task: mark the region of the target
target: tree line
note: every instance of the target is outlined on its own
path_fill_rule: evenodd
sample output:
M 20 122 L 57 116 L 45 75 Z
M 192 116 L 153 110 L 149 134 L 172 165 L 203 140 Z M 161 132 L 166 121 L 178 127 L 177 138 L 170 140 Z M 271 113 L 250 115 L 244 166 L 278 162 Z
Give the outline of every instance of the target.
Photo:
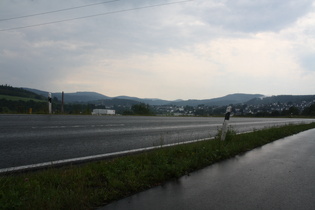
M 17 88 L 7 85 L 0 85 L 0 113 L 17 114 L 25 114 L 29 113 L 40 114 L 44 114 L 48 113 L 48 105 L 47 98 L 21 88 Z M 64 104 L 62 113 L 62 106 L 61 102 L 55 96 L 52 100 L 53 107 L 52 109 L 55 114 L 90 114 L 95 109 L 100 109 L 104 108 L 104 105 L 88 104 L 80 104 L 76 103 L 70 104 Z M 271 112 L 262 108 L 262 110 L 253 114 L 240 114 L 245 116 L 266 117 L 291 116 L 315 116 L 315 103 L 301 110 L 292 105 L 289 109 L 285 109 L 281 111 L 273 111 Z M 116 114 L 127 115 L 152 115 L 161 114 L 158 110 L 147 104 L 140 103 L 127 106 L 113 105 L 111 109 L 115 109 Z M 226 107 L 208 107 L 200 104 L 197 108 L 188 106 L 185 107 L 185 111 L 188 111 L 196 116 L 215 116 L 224 114 Z M 243 109 L 242 104 L 237 106 L 233 106 L 234 112 L 236 108 Z M 16 99 L 11 99 L 7 96 L 21 97 Z
M 36 114 L 48 114 L 48 103 L 47 99 L 41 101 L 29 99 L 27 100 L 9 100 L 5 98 L 0 98 L 0 113 L 5 114 L 27 114 L 31 113 Z M 64 112 L 62 113 L 62 106 L 61 102 L 55 96 L 52 101 L 52 109 L 53 113 L 57 114 L 90 114 L 95 109 L 104 109 L 104 105 L 86 104 L 64 104 L 63 108 Z M 241 116 L 268 117 L 275 117 L 298 116 L 315 116 L 315 103 L 301 110 L 294 106 L 292 106 L 288 109 L 285 109 L 281 111 L 272 111 L 262 110 L 254 114 L 241 114 Z M 116 114 L 127 115 L 143 115 L 150 116 L 160 114 L 162 114 L 148 104 L 140 103 L 139 104 L 135 104 L 129 107 L 123 107 L 118 105 L 114 105 L 111 109 L 115 109 Z M 188 109 L 196 116 L 215 116 L 224 114 L 226 107 L 207 107 L 199 108 L 189 107 L 192 109 Z M 232 110 L 235 112 L 235 105 Z M 188 107 L 185 107 L 185 111 Z
M 48 101 L 35 101 L 31 99 L 29 100 L 9 100 L 4 98 L 0 98 L 0 113 L 3 114 L 48 114 Z M 52 112 L 55 114 L 84 114 L 89 115 L 95 109 L 104 109 L 103 105 L 72 103 L 74 104 L 64 104 L 62 113 L 62 104 L 55 96 L 52 100 Z M 140 103 L 141 104 L 136 104 L 129 107 L 122 107 L 115 105 L 111 108 L 116 111 L 116 114 L 127 115 L 155 115 L 153 110 L 149 105 Z

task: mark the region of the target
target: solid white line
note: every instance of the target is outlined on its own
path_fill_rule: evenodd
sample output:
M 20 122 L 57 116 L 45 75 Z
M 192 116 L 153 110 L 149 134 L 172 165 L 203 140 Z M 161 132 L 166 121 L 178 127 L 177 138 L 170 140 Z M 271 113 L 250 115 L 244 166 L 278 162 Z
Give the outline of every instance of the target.
M 58 165 L 73 163 L 87 161 L 97 159 L 107 158 L 129 154 L 140 152 L 147 151 L 160 148 L 168 147 L 196 142 L 214 139 L 214 137 L 210 137 L 212 138 L 207 138 L 188 141 L 182 142 L 163 145 L 157 146 L 148 147 L 144 148 L 128 150 L 124 151 L 109 153 L 97 155 L 89 156 L 84 157 L 67 159 L 41 163 L 14 167 L 0 169 L 0 174 L 3 173 L 16 172 L 25 170 L 29 170 L 47 167 L 51 166 Z
M 174 143 L 163 145 L 149 147 L 116 152 L 97 155 L 89 156 L 84 157 L 67 159 L 41 163 L 22 166 L 0 169 L 0 174 L 3 173 L 16 172 L 25 170 L 29 170 L 47 167 L 51 166 L 58 165 L 73 163 L 87 161 L 96 159 L 109 158 L 117 156 L 120 156 L 134 153 L 147 151 L 160 148 L 169 147 L 173 146 L 187 144 L 202 141 L 214 139 L 214 137 L 208 137 L 210 138 L 206 138 L 193 140 L 182 142 Z M 237 133 L 238 134 L 250 133 L 254 131 L 245 131 L 247 132 L 243 132 Z
M 137 149 L 128 150 L 124 151 L 109 153 L 84 157 L 67 159 L 41 163 L 14 167 L 0 169 L 0 174 L 3 173 L 15 172 L 19 171 L 36 169 L 41 168 L 57 165 L 67 164 L 72 163 L 86 161 L 97 159 L 107 158 L 129 154 L 146 151 L 155 149 L 160 148 L 191 143 L 195 142 L 208 140 L 213 139 L 215 138 L 213 137 L 211 138 L 207 138 L 188 141 L 169 144 L 156 146 Z M 262 124 L 266 122 L 251 122 L 249 123 L 230 123 L 230 125 L 245 124 Z M 248 131 L 246 132 L 241 132 L 237 134 L 247 133 L 254 132 L 252 131 Z M 289 123 L 291 122 L 283 121 L 277 121 L 279 122 L 275 122 L 275 123 L 284 122 Z M 213 124 L 209 126 L 217 126 L 222 124 Z M 124 123 L 119 125 L 124 126 Z M 308 120 L 312 121 L 314 120 L 310 119 Z

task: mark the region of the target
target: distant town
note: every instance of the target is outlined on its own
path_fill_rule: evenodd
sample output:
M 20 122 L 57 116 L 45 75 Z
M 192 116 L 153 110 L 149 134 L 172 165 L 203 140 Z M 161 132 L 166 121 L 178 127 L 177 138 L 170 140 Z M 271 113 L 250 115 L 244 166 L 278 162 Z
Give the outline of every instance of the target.
M 232 106 L 232 114 L 235 116 L 249 116 L 264 117 L 271 116 L 269 117 L 286 116 L 298 116 L 303 115 L 308 116 L 310 115 L 315 116 L 315 100 L 307 102 L 308 101 L 302 101 L 298 103 L 289 102 L 285 103 L 278 102 L 269 104 L 255 104 L 251 105 L 245 104 L 228 104 Z M 225 106 L 208 106 L 202 104 L 195 106 L 159 105 L 154 105 L 150 106 L 151 112 L 156 115 L 169 116 L 217 116 L 222 115 L 225 113 L 227 105 Z M 131 110 L 133 106 L 117 106 L 104 106 L 103 105 L 104 109 L 113 110 L 118 110 L 118 114 L 124 114 L 124 112 L 119 112 L 119 110 Z M 100 109 L 101 105 L 98 106 Z
M 315 101 L 309 102 L 304 101 L 300 103 L 275 103 L 266 105 L 262 104 L 253 105 L 241 104 L 232 105 L 232 113 L 236 116 L 276 116 L 299 115 L 303 113 L 303 111 L 309 111 L 305 109 L 307 109 L 313 104 L 315 104 Z M 189 106 L 182 106 L 178 107 L 178 106 L 165 105 L 163 106 L 154 106 L 154 110 L 155 110 L 157 114 L 165 115 L 184 116 L 202 116 L 221 115 L 225 113 L 226 106 L 219 106 L 215 107 L 211 106 L 211 107 L 203 105 L 199 105 L 195 107 Z
M 144 99 L 126 96 L 110 97 L 94 92 L 58 93 L 51 93 L 34 89 L 24 88 L 18 88 L 7 85 L 0 85 L 0 113 L 5 114 L 46 114 L 51 112 L 52 114 L 70 114 L 103 115 L 146 115 L 169 116 L 220 116 L 225 114 L 227 106 L 232 106 L 232 115 L 237 116 L 272 117 L 278 117 L 315 116 L 315 95 L 290 95 L 266 96 L 259 94 L 246 94 L 240 93 L 232 94 L 218 98 L 199 100 L 181 100 L 169 101 L 158 99 Z M 47 103 L 51 103 L 51 111 L 48 110 Z M 47 96 L 51 97 L 47 102 Z

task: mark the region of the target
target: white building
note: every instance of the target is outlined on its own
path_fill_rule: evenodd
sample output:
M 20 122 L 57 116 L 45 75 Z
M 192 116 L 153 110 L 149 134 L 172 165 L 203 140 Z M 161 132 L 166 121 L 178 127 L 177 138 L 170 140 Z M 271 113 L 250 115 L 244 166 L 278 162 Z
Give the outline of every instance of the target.
M 93 109 L 93 112 L 90 114 L 95 115 L 115 115 L 115 110 L 105 109 Z

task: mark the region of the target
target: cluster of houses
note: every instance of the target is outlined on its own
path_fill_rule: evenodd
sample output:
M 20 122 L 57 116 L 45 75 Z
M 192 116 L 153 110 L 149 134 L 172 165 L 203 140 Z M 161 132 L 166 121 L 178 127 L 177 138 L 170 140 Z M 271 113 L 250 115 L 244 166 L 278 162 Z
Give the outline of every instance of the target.
M 297 112 L 302 113 L 305 108 L 309 107 L 313 104 L 315 104 L 315 100 L 308 102 L 304 101 L 297 103 L 287 102 L 289 103 L 279 103 L 281 102 L 266 104 L 246 105 L 244 105 L 240 107 L 236 107 L 235 110 L 235 115 L 256 115 L 260 113 L 269 113 L 267 114 L 277 113 L 281 114 L 290 110 L 294 110 Z
M 278 113 L 279 115 L 292 109 L 296 110 L 300 113 L 306 108 L 312 106 L 310 105 L 315 104 L 315 100 L 308 102 L 304 101 L 297 103 L 287 102 L 289 103 L 280 103 L 280 102 L 268 104 L 256 104 L 252 105 L 246 104 L 242 104 L 232 105 L 233 114 L 237 116 L 248 115 L 257 115 L 260 113 L 274 114 Z M 185 116 L 199 116 L 204 115 L 202 116 L 220 115 L 224 114 L 227 106 L 208 106 L 204 105 L 192 106 L 185 106 L 165 105 L 160 106 L 154 106 L 154 111 L 159 115 Z
M 278 113 L 280 115 L 287 111 L 294 109 L 297 112 L 301 113 L 305 108 L 309 107 L 313 104 L 315 104 L 315 100 L 308 102 L 304 101 L 297 103 L 287 102 L 289 103 L 279 103 L 281 102 L 266 104 L 242 104 L 232 105 L 232 110 L 233 114 L 237 116 L 248 115 L 258 115 L 261 113 L 266 113 L 271 115 Z M 152 111 L 157 115 L 176 116 L 207 116 L 220 115 L 225 114 L 226 106 L 208 106 L 204 105 L 192 106 L 187 106 L 165 105 L 155 105 L 151 107 Z M 94 109 L 91 115 L 110 115 L 121 114 L 119 110 L 115 110 L 115 107 L 106 107 L 106 109 Z M 124 110 L 132 108 L 130 107 L 123 107 Z

